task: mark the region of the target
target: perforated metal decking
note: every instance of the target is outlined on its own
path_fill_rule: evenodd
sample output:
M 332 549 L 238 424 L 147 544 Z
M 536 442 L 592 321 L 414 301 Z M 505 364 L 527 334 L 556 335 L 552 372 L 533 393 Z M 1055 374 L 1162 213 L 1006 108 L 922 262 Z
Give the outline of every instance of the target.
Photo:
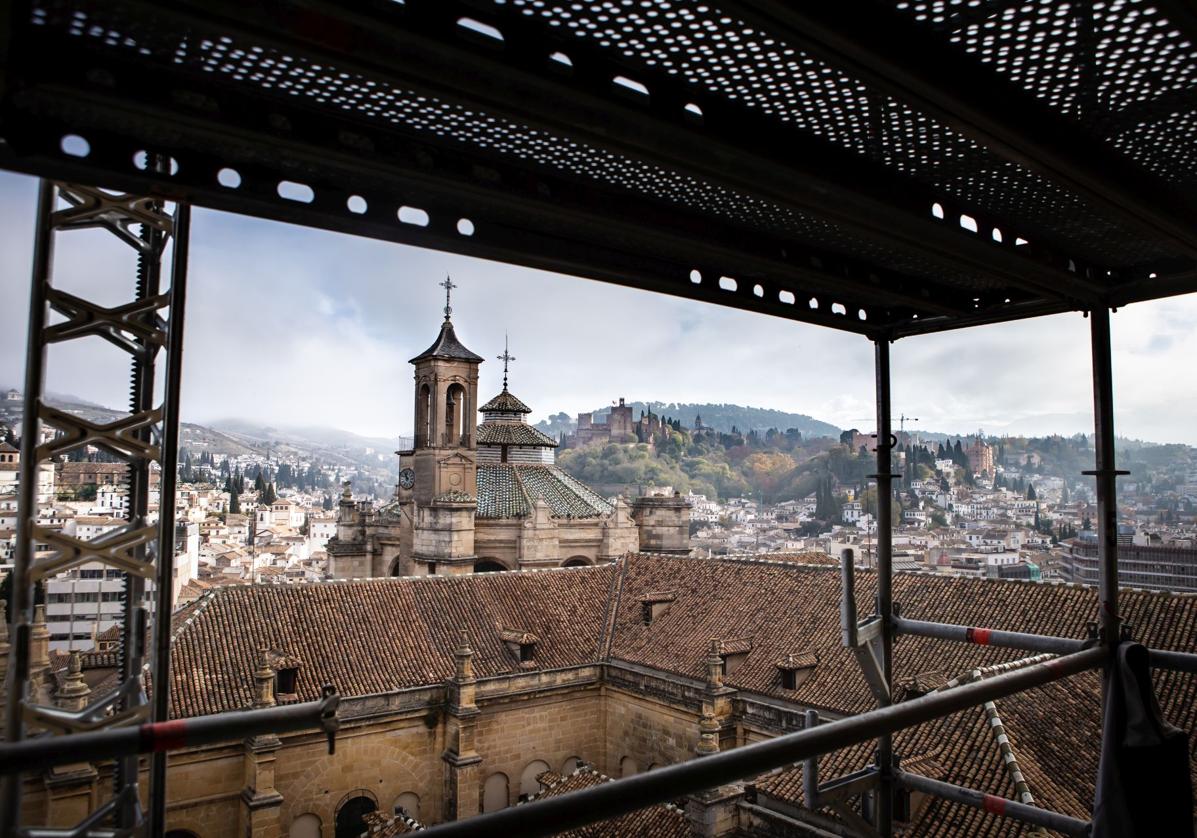
M 908 335 L 1066 311 L 1092 312 L 1105 644 L 1118 642 L 1112 400 L 1109 370 L 1109 308 L 1197 289 L 1197 14 L 1185 0 L 936 0 L 831 2 L 631 0 L 402 0 L 233 2 L 229 0 L 40 0 L 8 3 L 0 27 L 0 166 L 33 174 L 568 273 L 860 333 L 878 344 L 878 484 L 890 483 L 888 341 Z M 664 799 L 687 783 L 746 772 L 752 752 L 720 755 L 589 795 Z M 885 729 L 913 713 L 905 703 L 859 717 L 858 729 L 880 738 L 879 782 L 885 791 L 901 780 L 889 764 Z M 791 756 L 846 739 L 844 721 L 775 747 Z M 897 623 L 883 594 L 877 626 L 882 681 Z M 1018 689 L 1040 674 L 990 682 L 987 689 Z M 1193 668 L 1188 658 L 1155 656 L 1156 664 Z M 877 826 L 885 834 L 889 816 L 882 793 Z
M 573 273 L 865 333 L 902 335 L 1197 290 L 1197 117 L 1193 110 L 1195 14 L 1180 2 L 1001 3 L 566 2 L 403 2 L 43 2 L 11 4 L 3 96 L 4 165 L 14 169 L 163 193 L 204 205 Z M 138 169 L 134 156 L 150 145 L 174 158 L 169 176 Z M 64 155 L 61 137 L 74 134 L 88 141 L 86 157 Z

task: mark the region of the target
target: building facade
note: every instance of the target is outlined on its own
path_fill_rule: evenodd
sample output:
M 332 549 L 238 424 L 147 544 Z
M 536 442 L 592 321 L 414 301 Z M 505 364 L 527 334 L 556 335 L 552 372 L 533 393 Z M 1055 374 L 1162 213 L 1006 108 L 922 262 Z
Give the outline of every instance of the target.
M 1197 548 L 1147 545 L 1135 544 L 1120 538 L 1118 545 L 1118 579 L 1121 586 L 1161 591 L 1197 593 Z M 1094 532 L 1087 536 L 1069 540 L 1061 568 L 1065 580 L 1095 586 L 1099 584 L 1098 554 L 1098 541 Z
M 338 508 L 337 533 L 327 544 L 330 577 L 340 579 L 388 576 L 433 575 L 603 564 L 640 547 L 640 529 L 627 500 L 604 498 L 554 464 L 557 442 L 526 422 L 531 409 L 508 389 L 506 367 L 502 392 L 479 407 L 478 370 L 484 359 L 466 348 L 457 337 L 447 311 L 435 343 L 411 361 L 414 371 L 416 429 L 412 448 L 399 451 L 400 476 L 393 500 L 379 509 L 354 500 L 347 484 Z M 654 515 L 648 545 L 660 545 L 672 552 L 689 550 L 689 504 L 671 499 L 672 513 Z M 627 407 L 627 432 L 635 439 Z
M 343 696 L 335 755 L 317 730 L 182 749 L 169 756 L 167 828 L 197 838 L 237 835 L 265 838 L 337 838 L 360 835 L 367 813 L 398 814 L 432 825 L 518 804 L 582 765 L 617 778 L 771 738 L 804 727 L 807 709 L 829 720 L 869 710 L 875 702 L 851 652 L 840 641 L 838 568 L 744 557 L 717 559 L 632 555 L 607 565 L 540 571 L 278 585 L 241 585 L 212 590 L 176 618 L 172 638 L 171 714 L 177 719 L 316 698 L 329 683 Z M 1005 729 L 997 738 L 984 708 L 978 706 L 895 735 L 903 769 L 1007 798 L 1016 768 L 1037 805 L 1088 819 L 1099 757 L 1100 674 L 1092 672 L 996 701 Z M 1091 587 L 913 574 L 896 575 L 893 593 L 909 617 L 1081 638 L 1099 603 Z M 685 800 L 676 835 L 723 836 L 852 834 L 830 810 L 812 811 L 803 804 L 801 767 L 788 767 Z M 907 636 L 894 670 L 895 703 L 941 688 L 958 676 L 1025 665 L 1026 652 Z M 26 822 L 65 826 L 111 793 L 110 764 L 75 764 L 50 774 L 25 774 Z M 43 628 L 36 630 L 31 666 L 40 698 L 68 707 L 85 704 L 113 665 L 111 654 L 56 655 L 46 648 Z M 1197 598 L 1139 591 L 1122 596 L 1123 616 L 1152 648 L 1183 649 L 1197 623 Z M 898 808 L 903 835 L 1017 835 L 1017 825 L 949 801 L 913 796 Z M 1197 723 L 1192 674 L 1173 673 L 1156 684 L 1167 721 L 1191 732 Z M 873 764 L 873 742 L 821 757 L 820 774 L 825 782 Z M 873 575 L 857 578 L 862 602 L 873 594 Z

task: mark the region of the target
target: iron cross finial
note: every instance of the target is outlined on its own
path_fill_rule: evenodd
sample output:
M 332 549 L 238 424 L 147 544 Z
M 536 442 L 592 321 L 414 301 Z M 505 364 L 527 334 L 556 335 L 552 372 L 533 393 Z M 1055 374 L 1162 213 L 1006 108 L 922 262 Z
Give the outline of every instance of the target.
M 505 333 L 505 349 L 503 354 L 497 357 L 498 360 L 502 360 L 504 364 L 503 390 L 506 391 L 508 386 L 508 363 L 517 359 L 514 356 L 510 355 L 508 345 L 508 338 Z
M 452 311 L 450 301 L 451 290 L 457 287 L 459 287 L 452 283 L 451 279 L 447 274 L 445 281 L 438 284 L 446 289 L 446 302 L 444 310 L 446 320 L 449 320 Z

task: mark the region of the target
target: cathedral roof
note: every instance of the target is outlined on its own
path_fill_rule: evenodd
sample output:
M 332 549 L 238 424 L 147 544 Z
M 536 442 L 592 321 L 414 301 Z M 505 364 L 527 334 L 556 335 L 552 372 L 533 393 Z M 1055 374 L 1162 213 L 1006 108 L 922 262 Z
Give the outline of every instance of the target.
M 610 503 L 583 484 L 554 465 L 532 464 L 479 464 L 477 472 L 478 488 L 477 519 L 500 519 L 528 517 L 538 499 L 548 504 L 553 516 L 568 518 L 595 518 L 610 514 L 614 510 Z
M 467 349 L 457 338 L 451 321 L 446 316 L 437 339 L 429 348 L 419 355 L 411 359 L 410 364 L 428 358 L 442 358 L 467 361 L 478 363 L 483 362 L 483 358 Z
M 624 836 L 637 836 L 641 838 L 691 838 L 694 834 L 686 814 L 672 803 L 652 805 L 602 822 L 558 833 L 558 838 L 587 838 L 596 834 Z M 542 786 L 542 790 L 529 798 L 529 802 L 550 798 L 613 781 L 613 779 L 588 766 L 580 766 L 571 773 L 563 776 L 551 771 L 538 775 L 537 779 Z
M 629 555 L 614 564 L 550 572 L 519 572 L 281 585 L 242 585 L 216 589 L 175 615 L 171 659 L 171 711 L 176 718 L 234 710 L 252 704 L 256 649 L 269 648 L 299 660 L 298 700 L 316 700 L 324 683 L 334 683 L 343 697 L 355 697 L 442 684 L 453 676 L 460 629 L 468 633 L 476 678 L 488 678 L 524 671 L 502 640 L 502 626 L 517 626 L 540 639 L 532 666 L 546 669 L 619 662 L 696 680 L 704 679 L 711 638 L 750 640 L 745 658 L 725 682 L 743 695 L 849 715 L 874 708 L 874 700 L 839 631 L 839 569 L 749 558 L 692 559 L 655 555 Z M 1088 672 L 996 701 L 1007 735 L 1039 805 L 1088 819 L 1100 750 L 1101 688 L 1098 673 Z M 1080 638 L 1098 609 L 1097 590 L 1083 586 L 905 573 L 894 575 L 894 593 L 906 617 Z M 929 776 L 1008 797 L 1009 777 L 983 710 L 972 708 L 895 735 L 906 758 Z M 893 663 L 897 700 L 947 677 L 1027 657 L 1027 652 L 904 635 Z M 1126 590 L 1120 597 L 1122 616 L 1136 626 L 1137 640 L 1154 648 L 1186 650 L 1197 628 L 1197 596 Z M 933 800 L 919 811 L 907 834 L 996 837 L 1016 834 L 1010 823 L 948 801 Z M 1166 719 L 1189 732 L 1197 725 L 1197 676 L 1179 672 L 1156 673 L 1155 688 Z M 800 800 L 802 775 L 792 767 L 755 780 L 760 793 L 784 800 Z M 866 744 L 821 757 L 822 775 L 830 777 L 870 764 L 873 746 Z M 814 658 L 813 672 L 793 690 L 782 687 L 777 663 L 790 655 Z M 642 601 L 661 590 L 674 596 L 669 611 L 645 625 Z M 870 602 L 876 591 L 876 574 L 857 571 L 857 602 Z
M 502 392 L 481 407 L 480 412 L 516 412 L 526 414 L 533 412 L 528 406 L 504 388 Z
M 492 445 L 510 445 L 544 447 L 557 447 L 558 443 L 551 437 L 531 426 L 523 423 L 511 422 L 484 422 L 477 427 L 477 442 L 479 446 Z

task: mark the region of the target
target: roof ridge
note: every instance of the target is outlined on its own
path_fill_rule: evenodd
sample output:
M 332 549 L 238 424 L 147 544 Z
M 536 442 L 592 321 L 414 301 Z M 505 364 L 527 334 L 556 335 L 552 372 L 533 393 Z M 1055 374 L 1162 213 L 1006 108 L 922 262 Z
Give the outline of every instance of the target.
M 506 466 L 511 470 L 516 486 L 520 491 L 524 498 L 528 509 L 529 516 L 533 515 L 535 510 L 535 502 L 528 489 L 525 485 L 520 474 L 520 469 L 515 467 L 515 464 L 507 463 Z
M 618 566 L 618 572 L 614 573 L 606 604 L 607 612 L 604 617 L 603 634 L 600 638 L 598 657 L 600 661 L 609 661 L 611 657 L 611 650 L 614 639 L 615 627 L 624 584 L 632 553 L 628 553 L 616 560 Z
M 181 635 L 184 629 L 188 627 L 196 618 L 199 614 L 207 608 L 209 604 L 215 597 L 217 593 L 227 587 L 237 587 L 235 586 L 223 586 L 206 590 L 199 598 L 191 612 L 171 633 L 171 643 L 173 644 Z

